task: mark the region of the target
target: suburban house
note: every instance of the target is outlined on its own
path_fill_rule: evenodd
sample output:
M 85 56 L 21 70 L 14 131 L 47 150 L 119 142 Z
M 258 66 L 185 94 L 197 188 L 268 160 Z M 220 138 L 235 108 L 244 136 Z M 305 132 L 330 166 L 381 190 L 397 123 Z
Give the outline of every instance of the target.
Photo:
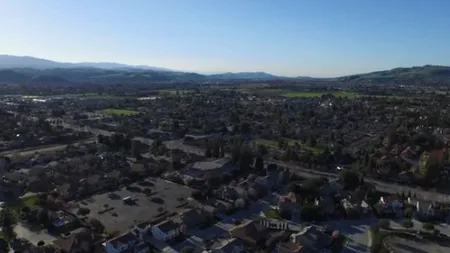
M 296 211 L 300 211 L 300 203 L 297 198 L 297 197 L 294 192 L 290 192 L 286 195 L 280 196 L 278 202 L 278 206 L 280 213 L 282 212 L 286 212 L 291 214 Z
M 212 249 L 209 251 L 212 253 L 241 253 L 245 252 L 245 249 L 241 241 L 237 240 L 239 239 L 231 238 L 233 239 L 230 239 L 225 242 L 221 242 L 220 245 L 213 245 Z
M 131 232 L 126 233 L 120 236 L 105 242 L 103 245 L 106 253 L 145 253 L 149 250 L 145 242 L 140 240 L 139 239 L 136 235 Z
M 88 229 L 84 229 L 79 232 L 73 234 L 68 237 L 66 237 L 60 238 L 54 241 L 53 240 L 53 245 L 60 250 L 65 253 L 91 253 L 94 247 L 94 242 L 93 238 L 91 234 Z
M 392 213 L 396 215 L 397 216 L 399 216 L 403 214 L 403 202 L 394 196 L 392 197 L 381 197 L 378 204 L 382 206 L 384 214 L 385 213 Z
M 327 247 L 331 245 L 332 241 L 331 237 L 323 233 L 318 227 L 313 226 L 309 226 L 304 228 L 299 232 L 291 235 L 290 238 L 293 243 L 300 245 L 304 247 L 312 252 L 328 252 Z M 298 252 L 303 252 L 302 250 Z
M 415 207 L 416 214 L 426 218 L 433 217 L 436 215 L 436 204 L 433 202 L 429 203 L 431 202 L 425 203 L 427 202 L 411 199 L 409 196 L 407 200 L 407 201 L 409 205 L 414 205 Z
M 237 226 L 230 230 L 230 234 L 235 238 L 239 239 L 245 244 L 252 247 L 256 247 L 259 245 L 265 245 L 265 240 L 269 237 L 270 229 L 262 225 L 257 221 L 248 221 L 245 223 Z
M 183 224 L 185 225 L 187 230 L 192 229 L 207 221 L 209 217 L 206 215 L 204 215 L 200 209 L 191 209 L 186 211 L 185 211 L 175 218 L 178 224 Z
M 140 240 L 144 240 L 144 235 L 149 234 L 151 234 L 151 222 L 149 221 L 145 221 L 147 222 L 143 222 L 137 225 L 136 226 L 133 230 L 133 232 Z
M 178 236 L 181 232 L 181 228 L 180 224 L 176 223 L 172 220 L 167 220 L 155 225 L 151 228 L 151 230 L 152 234 L 155 239 L 162 241 L 168 241 Z

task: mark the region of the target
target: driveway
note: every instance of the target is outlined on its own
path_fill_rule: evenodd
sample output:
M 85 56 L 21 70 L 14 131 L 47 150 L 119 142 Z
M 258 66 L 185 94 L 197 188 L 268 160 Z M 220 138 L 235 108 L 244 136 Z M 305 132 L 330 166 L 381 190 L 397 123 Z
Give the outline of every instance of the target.
M 371 243 L 370 236 L 370 226 L 378 221 L 374 218 L 369 219 L 357 220 L 345 220 L 327 221 L 322 224 L 329 226 L 333 229 L 338 230 L 342 233 L 346 235 L 349 239 L 345 247 L 342 251 L 344 253 L 365 253 L 369 252 L 369 248 Z

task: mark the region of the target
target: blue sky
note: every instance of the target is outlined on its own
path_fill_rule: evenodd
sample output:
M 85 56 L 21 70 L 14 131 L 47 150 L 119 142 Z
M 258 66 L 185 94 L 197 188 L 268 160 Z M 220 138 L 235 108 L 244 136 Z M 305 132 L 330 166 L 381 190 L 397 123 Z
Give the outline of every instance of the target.
M 27 55 L 60 61 L 77 62 L 88 61 L 139 64 L 205 73 L 235 71 L 263 71 L 283 75 L 335 76 L 394 68 L 429 64 L 450 65 L 450 0 L 228 0 L 4 0 L 0 0 L 0 54 Z

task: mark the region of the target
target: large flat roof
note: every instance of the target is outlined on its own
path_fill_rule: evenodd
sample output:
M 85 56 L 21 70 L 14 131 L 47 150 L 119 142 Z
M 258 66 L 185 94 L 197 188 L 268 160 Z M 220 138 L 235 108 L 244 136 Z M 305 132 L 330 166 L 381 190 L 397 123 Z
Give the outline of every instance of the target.
M 74 206 L 71 210 L 75 215 L 80 207 L 90 209 L 89 217 L 98 219 L 105 227 L 106 231 L 110 232 L 114 231 L 125 232 L 132 228 L 136 225 L 143 222 L 156 219 L 159 213 L 158 209 L 161 207 L 168 212 L 179 212 L 185 209 L 185 207 L 176 207 L 183 203 L 179 200 L 185 199 L 190 196 L 193 190 L 191 188 L 160 179 L 146 179 L 146 181 L 151 182 L 151 186 L 142 186 L 138 184 L 130 185 L 133 187 L 138 187 L 143 190 L 146 188 L 150 188 L 152 192 L 152 196 L 147 196 L 143 191 L 136 191 L 130 188 L 129 190 L 125 187 L 117 191 L 96 195 L 84 200 L 75 202 Z M 134 202 L 134 204 L 125 204 L 123 198 L 130 197 Z

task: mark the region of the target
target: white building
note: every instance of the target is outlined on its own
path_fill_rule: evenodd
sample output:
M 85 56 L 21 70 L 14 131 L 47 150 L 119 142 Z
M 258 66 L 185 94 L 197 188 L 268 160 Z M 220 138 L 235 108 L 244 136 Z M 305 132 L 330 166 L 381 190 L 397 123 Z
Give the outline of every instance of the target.
M 181 231 L 181 229 L 180 225 L 176 223 L 171 220 L 167 220 L 163 222 L 156 225 L 151 228 L 151 232 L 152 232 L 154 238 L 161 241 L 167 241 L 172 239 L 179 235 Z
M 136 235 L 130 232 L 110 240 L 104 243 L 105 252 L 108 253 L 146 253 L 148 250 L 147 244 L 139 239 Z

